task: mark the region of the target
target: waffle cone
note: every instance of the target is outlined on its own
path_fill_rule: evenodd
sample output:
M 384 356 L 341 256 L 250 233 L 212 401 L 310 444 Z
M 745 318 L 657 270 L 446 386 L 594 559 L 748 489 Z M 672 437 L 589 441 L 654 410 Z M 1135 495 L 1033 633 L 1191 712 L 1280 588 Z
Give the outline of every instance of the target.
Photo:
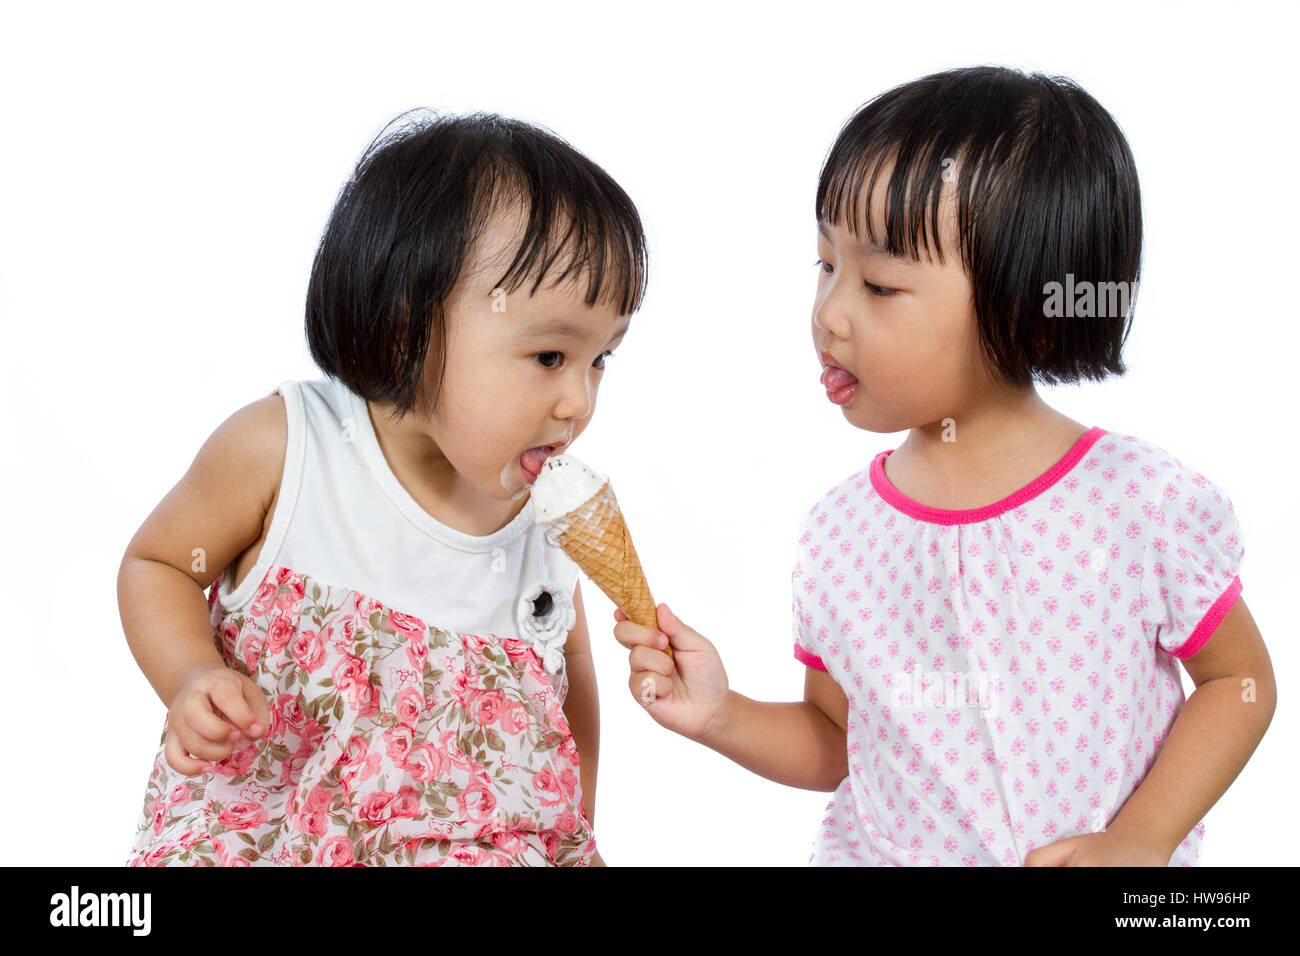
M 560 547 L 633 623 L 658 629 L 656 607 L 629 532 L 610 483 L 607 479 L 599 491 L 580 507 L 550 523 L 545 534 L 549 542 Z M 670 647 L 665 650 L 672 656 Z

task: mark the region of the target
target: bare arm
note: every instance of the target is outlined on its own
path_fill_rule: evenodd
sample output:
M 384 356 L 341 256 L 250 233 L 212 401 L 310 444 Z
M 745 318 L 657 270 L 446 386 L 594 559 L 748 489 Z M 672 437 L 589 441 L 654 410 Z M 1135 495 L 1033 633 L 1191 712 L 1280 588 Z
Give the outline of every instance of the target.
M 657 606 L 658 629 L 635 624 L 620 610 L 615 611 L 615 638 L 629 650 L 629 688 L 658 724 L 715 750 L 749 770 L 790 787 L 833 792 L 847 775 L 847 698 L 827 672 L 807 667 L 803 702 L 759 702 L 731 690 L 719 653 L 711 642 L 679 619 L 665 603 Z M 671 641 L 675 657 L 665 654 L 663 634 Z
M 700 742 L 765 778 L 788 786 L 821 791 L 834 791 L 847 775 L 847 742 L 846 738 L 847 700 L 837 683 L 824 671 L 809 667 L 805 674 L 805 701 L 783 703 L 755 701 L 730 690 L 716 725 Z
M 151 513 L 127 546 L 118 574 L 119 610 L 126 639 L 135 659 L 165 706 L 169 708 L 186 679 L 199 668 L 224 666 L 212 636 L 204 592 L 219 572 L 260 537 L 282 474 L 288 425 L 283 400 L 277 393 L 237 411 L 211 435 L 184 476 Z
M 589 633 L 581 595 L 580 582 L 576 582 L 573 597 L 577 620 L 566 639 L 565 649 L 570 685 L 564 708 L 580 757 L 580 780 L 586 814 L 594 830 L 596 789 L 599 751 L 599 702 L 596 675 L 590 649 Z M 597 849 L 591 860 L 591 866 L 606 866 Z
M 581 785 L 587 817 L 594 827 L 597 772 L 599 749 L 599 704 L 596 677 L 590 649 L 589 635 L 579 582 L 575 587 L 573 598 L 577 618 L 565 641 L 565 654 L 570 686 L 564 705 L 564 711 L 579 752 Z
M 1276 686 L 1269 656 L 1245 601 L 1238 600 L 1200 651 L 1182 663 L 1197 685 L 1175 720 L 1149 772 L 1106 829 L 1123 832 L 1158 849 L 1166 860 L 1233 782 L 1255 750 L 1270 723 L 1276 707 Z

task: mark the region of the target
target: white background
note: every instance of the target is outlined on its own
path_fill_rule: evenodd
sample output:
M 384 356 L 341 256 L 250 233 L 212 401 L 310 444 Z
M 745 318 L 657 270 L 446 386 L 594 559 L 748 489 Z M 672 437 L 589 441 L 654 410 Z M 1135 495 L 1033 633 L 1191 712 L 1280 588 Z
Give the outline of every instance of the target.
M 1267 642 L 1282 689 L 1276 719 L 1245 771 L 1208 815 L 1205 864 L 1294 864 L 1295 578 L 1296 135 L 1292 5 L 1069 4 L 1087 18 L 1035 4 L 856 3 L 630 5 L 538 3 L 329 5 L 12 5 L 0 17 L 0 303 L 5 427 L 0 585 L 5 647 L 0 863 L 118 865 L 127 857 L 165 710 L 133 660 L 116 614 L 115 574 L 126 543 L 220 421 L 287 378 L 317 378 L 302 331 L 311 256 L 338 189 L 365 146 L 391 117 L 413 106 L 502 113 L 546 125 L 611 172 L 639 206 L 651 243 L 650 295 L 606 376 L 596 417 L 574 452 L 614 478 L 656 596 L 720 646 L 734 688 L 758 700 L 800 700 L 805 669 L 791 657 L 790 580 L 796 525 L 820 494 L 905 437 L 857 431 L 825 397 L 809 329 L 816 260 L 813 202 L 819 165 L 843 122 L 871 95 L 936 70 L 985 62 L 1068 75 L 1116 116 L 1139 163 L 1146 227 L 1143 269 L 1126 379 L 1043 391 L 1048 402 L 1075 419 L 1147 438 L 1207 475 L 1230 494 L 1245 530 L 1244 596 Z M 612 638 L 612 606 L 589 584 L 585 589 L 603 709 L 596 833 L 608 864 L 804 864 L 829 794 L 782 788 L 657 727 L 627 690 L 627 654 Z

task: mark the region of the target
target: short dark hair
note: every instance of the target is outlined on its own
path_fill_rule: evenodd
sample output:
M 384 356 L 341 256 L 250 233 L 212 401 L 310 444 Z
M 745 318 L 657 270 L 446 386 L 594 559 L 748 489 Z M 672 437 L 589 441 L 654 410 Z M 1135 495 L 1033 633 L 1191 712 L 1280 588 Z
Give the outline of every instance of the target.
M 437 340 L 439 361 L 426 411 L 435 410 L 445 369 L 447 334 L 445 308 L 489 217 L 504 202 L 516 198 L 527 210 L 527 225 L 515 258 L 495 285 L 510 293 L 532 276 L 531 296 L 547 274 L 558 272 L 554 285 L 586 270 L 588 304 L 615 303 L 623 315 L 637 311 L 645 293 L 648 259 L 642 223 L 631 199 L 605 171 L 546 128 L 493 114 L 445 115 L 413 109 L 393 119 L 363 153 L 350 180 L 341 189 L 316 251 L 306 300 L 306 336 L 312 358 L 323 372 L 367 400 L 394 404 L 399 419 L 416 407 L 429 343 Z
M 866 212 L 868 237 L 879 243 L 869 219 L 871 198 L 882 164 L 894 161 L 885 199 L 884 246 L 891 254 L 919 259 L 922 242 L 942 259 L 938 201 L 952 161 L 957 161 L 958 253 L 971 282 L 981 345 L 986 362 L 1013 388 L 1029 387 L 1035 379 L 1052 384 L 1124 374 L 1121 350 L 1131 328 L 1132 294 L 1124 314 L 1106 317 L 1050 317 L 1044 304 L 1049 283 L 1106 283 L 1125 282 L 1135 296 L 1141 256 L 1142 221 L 1136 165 L 1123 134 L 1107 110 L 1070 79 L 989 65 L 939 72 L 891 89 L 868 102 L 845 124 L 823 163 L 816 196 L 816 215 L 821 223 L 845 223 L 857 237 L 859 202 Z

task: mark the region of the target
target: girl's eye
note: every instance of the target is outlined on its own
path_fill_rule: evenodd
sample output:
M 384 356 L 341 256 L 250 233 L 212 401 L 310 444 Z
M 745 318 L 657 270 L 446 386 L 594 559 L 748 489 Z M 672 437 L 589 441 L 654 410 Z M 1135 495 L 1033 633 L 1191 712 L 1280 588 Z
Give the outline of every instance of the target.
M 879 286 L 864 280 L 864 285 L 874 296 L 881 297 L 888 297 L 896 294 L 897 290 Z M 828 263 L 823 260 L 819 259 L 815 261 L 814 265 L 820 267 L 824 273 L 829 274 L 833 271 L 833 267 Z
M 545 352 L 534 355 L 542 366 L 549 369 L 557 367 L 560 361 L 563 357 L 563 353 L 557 352 Z M 593 366 L 599 369 L 603 369 L 605 360 L 614 356 L 614 351 L 606 351 L 596 358 Z M 555 361 L 546 361 L 550 357 L 555 357 Z

